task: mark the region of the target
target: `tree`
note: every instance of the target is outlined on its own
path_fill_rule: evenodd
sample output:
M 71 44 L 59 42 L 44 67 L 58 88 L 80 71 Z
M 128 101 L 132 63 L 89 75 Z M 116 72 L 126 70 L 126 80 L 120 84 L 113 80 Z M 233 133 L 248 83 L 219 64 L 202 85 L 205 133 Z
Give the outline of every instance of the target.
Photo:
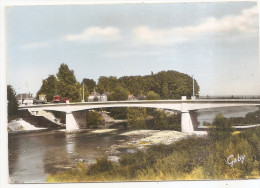
M 125 76 L 118 79 L 119 81 L 120 86 L 124 87 L 126 89 L 132 94 L 136 96 L 147 93 L 150 91 L 152 91 L 158 94 L 161 98 L 166 99 L 180 99 L 182 95 L 184 95 L 191 98 L 193 86 L 192 82 L 193 80 L 189 75 L 185 74 L 175 71 L 169 70 L 171 71 L 162 71 L 156 74 L 141 76 Z M 194 80 L 195 89 L 195 94 L 198 95 L 199 93 L 199 88 L 198 84 L 196 80 Z M 105 85 L 109 85 L 110 80 L 106 79 L 107 82 L 102 84 L 105 88 Z
M 116 108 L 109 108 L 103 109 L 109 113 L 109 116 L 115 119 L 127 119 L 127 108 L 125 107 L 120 107 Z
M 119 82 L 117 78 L 118 77 L 112 76 L 109 77 L 101 76 L 98 81 L 97 90 L 98 92 L 102 93 L 106 92 L 110 92 L 114 90 L 118 85 L 119 87 Z
M 128 126 L 130 126 L 131 128 L 138 129 L 142 129 L 146 128 L 146 108 L 128 108 L 127 114 L 127 118 L 128 122 L 127 120 Z
M 53 100 L 53 96 L 56 94 L 57 90 L 57 80 L 55 76 L 53 75 L 49 75 L 47 79 L 42 80 L 42 85 L 40 89 L 37 93 L 37 97 L 39 97 L 40 94 L 45 94 L 46 96 L 47 101 L 51 101 Z
M 115 90 L 110 93 L 108 97 L 108 100 L 113 101 L 127 100 L 128 98 L 129 93 L 128 90 L 127 90 L 120 86 L 119 86 L 115 88 Z
M 18 103 L 15 96 L 16 96 L 16 92 L 15 91 L 11 85 L 8 85 L 7 88 L 7 92 L 8 108 L 8 121 L 12 121 L 11 120 L 16 118 L 18 114 Z
M 84 77 L 83 82 L 85 85 L 86 86 L 87 86 L 89 92 L 93 92 L 96 87 L 96 83 L 93 79 L 89 79 L 85 78 Z
M 169 97 L 169 92 L 168 85 L 166 82 L 164 85 L 163 83 L 162 92 L 162 97 L 166 99 L 170 98 Z
M 69 69 L 67 64 L 62 63 L 59 68 L 59 70 L 57 74 L 57 78 L 58 82 L 57 84 L 58 94 L 62 96 L 63 97 L 67 97 L 73 102 L 77 102 L 81 101 L 82 95 L 80 91 L 81 91 L 81 87 L 80 83 L 78 83 L 74 74 L 74 71 Z
M 102 123 L 102 118 L 101 114 L 96 111 L 92 110 L 94 111 L 88 111 L 86 114 L 86 116 L 87 126 L 90 127 L 92 126 L 95 127 L 100 124 Z
M 160 99 L 160 95 L 156 93 L 153 91 L 149 91 L 146 96 L 146 99 L 149 100 L 159 100 Z
M 234 130 L 234 129 L 230 123 L 229 123 L 228 119 L 224 118 L 222 114 L 217 114 L 212 124 L 213 125 L 211 129 L 209 131 L 209 136 L 214 140 L 220 140 L 227 137 L 231 136 L 231 135 Z

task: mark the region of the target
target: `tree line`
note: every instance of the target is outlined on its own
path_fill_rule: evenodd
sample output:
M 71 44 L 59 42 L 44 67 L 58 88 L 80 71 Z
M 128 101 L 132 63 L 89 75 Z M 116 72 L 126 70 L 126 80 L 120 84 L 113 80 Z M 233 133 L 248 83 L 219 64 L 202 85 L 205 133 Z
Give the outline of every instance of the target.
M 81 83 L 77 81 L 73 70 L 69 69 L 68 65 L 62 63 L 60 66 L 56 75 L 50 75 L 42 81 L 42 85 L 37 93 L 37 97 L 41 94 L 45 94 L 48 101 L 52 101 L 54 95 L 58 94 L 64 97 L 68 97 L 73 102 L 78 102 L 82 100 L 83 85 L 84 87 L 84 97 L 85 101 L 87 101 L 89 94 L 95 90 L 101 94 L 107 92 L 109 93 L 108 100 L 114 101 L 121 100 L 127 100 L 129 95 L 130 94 L 140 99 L 156 100 L 159 99 L 179 99 L 183 96 L 191 97 L 193 93 L 193 81 L 192 77 L 186 74 L 171 70 L 167 71 L 162 71 L 155 74 L 151 73 L 150 75 L 140 76 L 125 76 L 118 78 L 114 76 L 104 77 L 106 76 L 100 76 L 97 83 L 92 79 L 84 78 Z M 195 95 L 199 95 L 199 86 L 196 80 L 194 80 L 195 90 Z

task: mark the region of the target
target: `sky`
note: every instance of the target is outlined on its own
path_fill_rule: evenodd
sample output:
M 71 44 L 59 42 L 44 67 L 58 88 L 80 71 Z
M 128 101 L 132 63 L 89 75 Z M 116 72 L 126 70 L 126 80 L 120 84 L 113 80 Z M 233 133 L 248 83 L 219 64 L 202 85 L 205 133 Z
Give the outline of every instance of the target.
M 43 80 L 52 74 L 56 74 L 61 63 L 65 63 L 73 70 L 78 81 L 81 82 L 84 77 L 97 81 L 100 76 L 113 76 L 146 75 L 166 70 L 174 70 L 193 76 L 200 86 L 200 95 L 260 95 L 259 35 L 259 27 L 258 8 L 256 2 L 220 2 L 218 3 L 170 3 L 150 4 L 146 3 L 132 4 L 41 6 L 16 6 L 7 8 L 7 20 L 6 24 L 7 34 L 7 66 L 8 84 L 12 85 L 17 93 L 30 92 L 35 95 L 40 88 Z

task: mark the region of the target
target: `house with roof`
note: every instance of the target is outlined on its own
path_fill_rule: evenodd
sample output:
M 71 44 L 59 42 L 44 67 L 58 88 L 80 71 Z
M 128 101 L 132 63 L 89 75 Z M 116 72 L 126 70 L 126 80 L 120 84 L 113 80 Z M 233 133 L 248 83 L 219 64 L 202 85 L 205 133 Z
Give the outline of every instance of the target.
M 18 103 L 18 105 L 32 105 L 35 99 L 32 95 L 31 93 L 22 93 L 17 95 L 16 94 L 16 99 Z
M 104 101 L 107 101 L 108 100 L 108 96 L 109 94 L 110 93 L 106 92 L 102 94 L 99 93 L 94 90 L 93 93 L 92 91 L 88 98 L 88 102 Z

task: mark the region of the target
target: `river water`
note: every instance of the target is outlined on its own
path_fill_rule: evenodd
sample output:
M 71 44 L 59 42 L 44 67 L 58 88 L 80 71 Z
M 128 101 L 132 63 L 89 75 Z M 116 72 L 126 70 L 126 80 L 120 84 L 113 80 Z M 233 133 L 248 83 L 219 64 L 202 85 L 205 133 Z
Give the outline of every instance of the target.
M 93 133 L 87 130 L 82 130 L 75 133 L 67 133 L 63 131 L 54 131 L 38 132 L 22 134 L 9 134 L 8 138 L 9 142 L 9 177 L 11 183 L 44 183 L 48 174 L 62 170 L 73 168 L 76 166 L 79 161 L 83 161 L 87 164 L 95 163 L 95 159 L 104 155 L 108 155 L 112 160 L 118 158 L 118 154 L 111 149 L 112 147 L 138 138 L 131 136 L 124 136 L 120 134 L 128 130 L 118 130 L 106 133 Z M 219 108 L 208 110 L 203 110 L 197 111 L 198 115 L 198 119 L 201 127 L 203 122 L 212 122 L 217 113 L 221 113 L 226 117 L 244 117 L 247 113 L 257 111 L 258 107 L 241 107 L 237 108 L 231 107 L 233 108 Z M 142 135 L 143 138 L 146 135 Z

